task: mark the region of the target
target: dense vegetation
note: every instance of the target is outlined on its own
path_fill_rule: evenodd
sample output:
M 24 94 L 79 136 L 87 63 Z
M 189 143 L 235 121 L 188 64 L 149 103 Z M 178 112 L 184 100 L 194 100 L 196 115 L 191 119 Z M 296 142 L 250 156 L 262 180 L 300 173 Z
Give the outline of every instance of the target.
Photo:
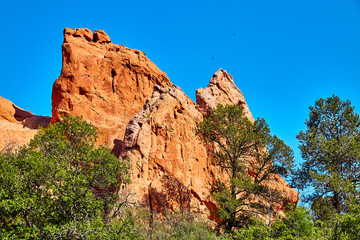
M 293 152 L 282 140 L 271 134 L 265 120 L 261 119 L 251 122 L 243 114 L 240 106 L 218 106 L 208 118 L 199 123 L 195 130 L 204 142 L 213 148 L 213 158 L 227 176 L 227 180 L 219 181 L 213 186 L 212 193 L 219 206 L 216 213 L 221 222 L 216 223 L 187 212 L 171 213 L 160 216 L 129 203 L 121 189 L 129 180 L 129 165 L 127 160 L 120 160 L 112 155 L 109 149 L 102 147 L 95 148 L 96 128 L 77 117 L 67 116 L 60 122 L 41 130 L 28 146 L 15 150 L 3 150 L 0 155 L 0 239 L 195 239 L 360 239 L 360 206 L 359 202 L 360 160 L 360 120 L 349 100 L 343 101 L 336 96 L 325 99 L 319 99 L 310 110 L 309 118 L 306 122 L 306 129 L 298 134 L 303 161 L 298 169 L 294 169 Z M 288 204 L 285 217 L 276 216 L 276 205 L 283 203 L 283 193 L 271 187 L 271 178 L 276 173 L 290 180 L 300 192 L 302 204 L 310 208 Z
M 64 239 L 80 239 L 95 238 L 103 234 L 113 218 L 112 214 L 113 204 L 117 197 L 117 190 L 120 183 L 128 182 L 128 164 L 124 161 L 120 161 L 103 147 L 95 148 L 96 130 L 93 126 L 74 117 L 68 116 L 63 121 L 40 131 L 27 147 L 22 148 L 13 153 L 8 151 L 0 155 L 0 223 L 2 239 L 26 239 L 30 238 L 51 239 L 55 238 Z

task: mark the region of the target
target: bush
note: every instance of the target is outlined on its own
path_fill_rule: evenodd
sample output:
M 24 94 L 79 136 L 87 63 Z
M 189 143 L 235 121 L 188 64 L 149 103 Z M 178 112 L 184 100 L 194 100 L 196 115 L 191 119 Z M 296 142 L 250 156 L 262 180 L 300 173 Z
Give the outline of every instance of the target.
M 102 147 L 95 148 L 96 128 L 77 117 L 67 116 L 60 122 L 49 126 L 45 129 L 41 129 L 28 146 L 21 149 L 14 153 L 8 152 L 0 155 L 0 216 L 0 236 L 4 239 L 27 239 L 34 238 L 49 239 L 53 238 L 68 239 L 98 239 L 103 234 L 107 224 L 111 221 L 110 213 L 117 199 L 117 190 L 121 183 L 128 182 L 129 178 L 128 172 L 129 168 L 127 161 L 120 160 L 111 154 L 109 149 Z
M 247 240 L 268 240 L 272 239 L 285 240 L 299 239 L 304 240 L 318 239 L 322 239 L 322 233 L 321 229 L 315 226 L 310 215 L 309 211 L 302 207 L 296 207 L 295 210 L 287 212 L 287 218 L 279 219 L 272 224 L 271 227 L 268 226 L 263 222 L 259 220 L 254 220 L 246 227 L 241 228 L 237 231 L 235 235 L 238 240 L 246 239 Z

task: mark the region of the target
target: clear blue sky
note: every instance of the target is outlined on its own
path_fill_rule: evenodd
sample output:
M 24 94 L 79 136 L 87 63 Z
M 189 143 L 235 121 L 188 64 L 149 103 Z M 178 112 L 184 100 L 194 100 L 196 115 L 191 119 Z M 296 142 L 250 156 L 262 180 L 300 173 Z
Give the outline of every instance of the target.
M 1 85 L 0 95 L 12 101 L 17 105 L 40 115 L 51 115 L 51 98 L 52 84 L 59 75 L 61 68 L 61 46 L 63 39 L 62 32 L 64 27 L 77 28 L 102 29 L 108 33 L 113 42 L 141 50 L 167 74 L 172 82 L 181 87 L 194 101 L 196 88 L 206 87 L 213 73 L 219 68 L 223 68 L 233 75 L 237 86 L 241 89 L 254 116 L 265 118 L 273 132 L 281 138 L 295 150 L 297 160 L 300 159 L 296 134 L 305 127 L 304 122 L 308 115 L 308 107 L 314 104 L 316 99 L 330 97 L 333 93 L 344 99 L 349 99 L 360 110 L 360 0 L 286 0 L 182 1 L 159 1 L 155 0 L 139 1 L 90 1 L 28 1 L 0 0 L 1 51 L 0 66 Z

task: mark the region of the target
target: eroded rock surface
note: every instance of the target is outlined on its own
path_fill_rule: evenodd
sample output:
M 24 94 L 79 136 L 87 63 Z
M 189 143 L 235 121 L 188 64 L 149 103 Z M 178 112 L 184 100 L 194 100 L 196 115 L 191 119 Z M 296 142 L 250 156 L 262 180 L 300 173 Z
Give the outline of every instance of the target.
M 156 212 L 161 212 L 167 209 L 176 210 L 182 208 L 216 218 L 210 213 L 217 208 L 210 194 L 211 187 L 215 180 L 227 181 L 227 175 L 216 166 L 211 158 L 212 146 L 205 146 L 195 134 L 194 129 L 197 123 L 201 122 L 218 104 L 240 104 L 247 112 L 247 116 L 254 120 L 241 93 L 232 81 L 232 76 L 220 69 L 217 73 L 225 73 L 225 77 L 217 78 L 215 82 L 213 77 L 208 88 L 201 90 L 206 93 L 206 98 L 203 98 L 202 105 L 197 105 L 185 95 L 183 91 L 175 86 L 169 88 L 155 87 L 152 97 L 148 99 L 141 111 L 132 117 L 126 129 L 121 157 L 130 159 L 132 166 L 132 183 L 130 187 L 135 194 L 138 201 Z M 287 200 L 277 207 L 282 215 L 283 206 L 290 202 L 295 203 L 299 200 L 297 194 L 279 175 L 272 175 L 267 182 L 274 189 L 282 191 Z
M 89 121 L 99 128 L 99 136 L 98 143 L 113 148 L 116 144 L 121 144 L 127 123 L 132 116 L 141 110 L 145 102 L 152 94 L 154 85 L 168 87 L 172 85 L 165 73 L 159 70 L 157 66 L 147 58 L 143 52 L 111 43 L 110 37 L 103 30 L 95 30 L 94 34 L 88 29 L 74 29 L 65 28 L 64 33 L 64 42 L 62 48 L 62 69 L 60 77 L 54 82 L 52 96 L 52 123 L 59 121 L 62 115 L 69 114 L 78 116 L 82 115 L 85 120 Z
M 16 148 L 23 145 L 28 143 L 34 136 L 37 132 L 38 126 L 46 127 L 50 121 L 50 117 L 40 116 L 35 115 L 18 107 L 8 100 L 0 97 L 0 152 L 6 149 Z
M 235 84 L 232 76 L 222 69 L 219 69 L 213 76 L 210 80 L 208 87 L 204 89 L 201 88 L 196 91 L 196 100 L 200 110 L 205 117 L 208 117 L 212 110 L 214 110 L 218 104 L 227 105 L 241 105 L 245 114 L 249 120 L 254 121 L 252 115 L 246 102 L 243 94 Z
M 202 120 L 203 116 L 196 108 L 195 103 L 185 95 L 183 91 L 177 87 L 164 88 L 156 86 L 152 97 L 148 100 L 141 111 L 132 117 L 126 129 L 122 156 L 131 160 L 132 168 L 132 188 L 137 195 L 139 202 L 150 206 L 153 211 L 160 212 L 166 209 L 177 210 L 184 208 L 191 211 L 211 214 L 206 206 L 211 204 L 209 191 L 216 169 L 209 161 L 206 148 L 197 136 L 193 130 L 198 122 Z

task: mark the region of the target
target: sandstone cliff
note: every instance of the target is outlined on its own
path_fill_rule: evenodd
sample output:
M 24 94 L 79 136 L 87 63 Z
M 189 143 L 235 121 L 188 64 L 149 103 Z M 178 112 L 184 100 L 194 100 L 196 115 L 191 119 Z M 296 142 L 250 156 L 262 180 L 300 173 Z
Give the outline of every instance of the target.
M 237 104 L 242 106 L 249 119 L 254 121 L 242 93 L 235 85 L 231 75 L 220 69 L 213 75 L 207 88 L 196 90 L 197 105 L 180 89 L 172 84 L 164 73 L 159 70 L 141 51 L 129 49 L 120 45 L 112 44 L 106 32 L 97 30 L 93 33 L 87 29 L 64 29 L 63 66 L 61 74 L 54 84 L 52 99 L 53 113 L 52 122 L 58 121 L 63 114 L 83 115 L 85 119 L 93 123 L 99 130 L 99 143 L 113 148 L 114 153 L 130 159 L 132 166 L 132 178 L 131 191 L 135 193 L 138 202 L 156 211 L 184 208 L 209 215 L 215 204 L 211 202 L 210 189 L 212 183 L 218 178 L 225 178 L 220 170 L 212 163 L 208 150 L 194 133 L 193 128 L 219 104 Z M 274 185 L 285 192 L 290 202 L 297 202 L 297 194 L 278 176 L 274 176 Z
M 211 149 L 207 148 L 194 133 L 193 128 L 219 104 L 240 104 L 244 109 L 246 114 L 250 120 L 254 120 L 250 112 L 243 95 L 233 82 L 232 76 L 220 68 L 211 79 L 208 87 L 197 91 L 197 100 L 201 99 L 197 105 L 185 95 L 183 91 L 177 87 L 167 88 L 155 87 L 153 95 L 146 103 L 141 111 L 132 117 L 126 129 L 123 149 L 121 157 L 131 159 L 133 173 L 131 189 L 136 193 L 139 203 L 147 205 L 153 210 L 159 212 L 169 209 L 177 210 L 181 208 L 209 215 L 215 206 L 210 194 L 210 189 L 215 180 L 226 180 L 227 176 L 221 169 L 214 164 L 210 156 Z M 272 175 L 267 182 L 273 189 L 284 190 L 284 196 L 291 202 L 295 203 L 299 200 L 297 194 L 279 175 Z M 284 206 L 277 206 L 280 210 Z
M 50 121 L 50 117 L 37 116 L 20 108 L 15 105 L 10 101 L 0 97 L 0 152 L 6 149 L 16 148 L 25 144 L 26 144 L 33 138 L 37 131 L 38 126 L 46 127 Z
M 168 88 L 155 87 L 152 98 L 148 99 L 143 109 L 132 117 L 126 129 L 124 142 L 125 146 L 122 156 L 131 160 L 133 167 L 132 188 L 138 196 L 140 203 L 147 205 L 153 210 L 160 212 L 166 209 L 179 210 L 180 207 L 190 210 L 203 213 L 207 210 L 206 205 L 210 208 L 215 205 L 210 202 L 209 193 L 210 187 L 215 175 L 215 170 L 208 157 L 206 148 L 192 130 L 203 118 L 202 114 L 197 110 L 194 102 L 186 96 L 182 90 L 175 86 Z
M 66 28 L 64 31 L 64 40 L 62 48 L 62 69 L 60 77 L 56 80 L 53 86 L 52 99 L 52 123 L 59 121 L 61 115 L 68 113 L 78 116 L 83 115 L 85 119 L 91 122 L 99 128 L 99 143 L 111 147 L 120 143 L 124 136 L 125 128 L 130 118 L 140 110 L 146 101 L 152 94 L 154 85 L 167 87 L 172 85 L 165 73 L 159 70 L 157 66 L 147 58 L 143 52 L 111 43 L 109 36 L 103 31 L 99 30 L 95 30 L 94 34 L 88 29 L 73 29 Z

